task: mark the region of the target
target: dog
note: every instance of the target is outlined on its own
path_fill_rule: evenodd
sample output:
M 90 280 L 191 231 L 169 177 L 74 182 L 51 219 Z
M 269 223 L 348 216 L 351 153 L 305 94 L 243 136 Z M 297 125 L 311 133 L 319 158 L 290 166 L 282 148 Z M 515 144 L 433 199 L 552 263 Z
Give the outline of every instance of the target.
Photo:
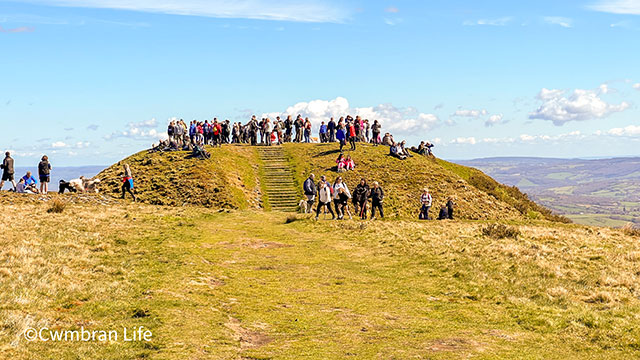
M 307 200 L 305 199 L 301 199 L 299 203 L 299 212 L 305 214 L 307 213 Z
M 98 184 L 102 181 L 99 179 L 87 179 L 83 177 L 80 178 L 82 178 L 83 186 L 85 190 L 86 191 L 94 193 L 99 193 Z
M 99 179 L 88 179 L 81 175 L 79 178 L 69 181 L 68 185 L 78 192 L 90 192 L 99 193 L 98 184 L 102 181 Z
M 66 191 L 72 192 L 76 192 L 77 191 L 76 188 L 71 185 L 71 183 L 64 180 L 60 180 L 59 183 L 59 194 L 63 194 Z

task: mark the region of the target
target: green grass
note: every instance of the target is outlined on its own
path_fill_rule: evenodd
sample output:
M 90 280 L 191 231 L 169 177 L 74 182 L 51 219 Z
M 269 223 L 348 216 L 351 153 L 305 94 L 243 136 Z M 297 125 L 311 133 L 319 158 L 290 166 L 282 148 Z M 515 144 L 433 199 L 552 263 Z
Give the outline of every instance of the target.
M 20 359 L 129 358 L 175 359 L 196 358 L 231 359 L 456 358 L 612 358 L 626 359 L 640 356 L 638 318 L 640 309 L 636 285 L 640 243 L 616 230 L 547 223 L 509 223 L 522 234 L 516 239 L 494 239 L 481 236 L 485 222 L 351 221 L 311 221 L 302 217 L 286 225 L 287 214 L 248 211 L 220 212 L 198 208 L 172 208 L 148 206 L 70 206 L 65 212 L 71 219 L 40 212 L 44 203 L 27 206 L 41 228 L 17 221 L 12 214 L 2 231 L 9 236 L 0 245 L 0 293 L 3 297 L 0 312 L 0 357 Z M 155 334 L 151 343 L 26 343 L 17 333 L 24 324 L 50 324 L 66 330 L 83 324 L 92 330 L 144 324 Z M 141 311 L 149 316 L 138 318 L 132 315 Z

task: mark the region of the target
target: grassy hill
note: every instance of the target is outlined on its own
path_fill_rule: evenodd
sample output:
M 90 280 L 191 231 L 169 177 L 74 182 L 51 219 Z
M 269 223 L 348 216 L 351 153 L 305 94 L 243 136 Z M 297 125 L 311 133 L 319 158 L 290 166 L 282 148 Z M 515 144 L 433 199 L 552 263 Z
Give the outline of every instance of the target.
M 295 221 L 286 214 L 246 210 L 221 211 L 199 207 L 173 207 L 121 202 L 73 202 L 77 195 L 54 196 L 71 202 L 62 214 L 47 213 L 48 203 L 37 197 L 0 194 L 4 216 L 0 231 L 0 359 L 68 359 L 89 358 L 112 359 L 362 359 L 461 358 L 628 359 L 640 357 L 638 266 L 640 259 L 640 241 L 618 230 L 547 222 L 509 221 L 516 237 L 496 238 L 483 232 L 489 221 L 422 222 L 415 220 L 313 222 L 299 215 Z M 53 330 L 118 330 L 142 326 L 154 333 L 151 342 L 28 342 L 21 337 L 25 329 L 46 327 Z
M 386 193 L 385 208 L 387 217 L 400 218 L 416 218 L 419 210 L 419 197 L 423 188 L 428 187 L 434 197 L 433 215 L 437 215 L 437 210 L 451 195 L 456 203 L 456 216 L 465 219 L 501 219 L 505 220 L 532 219 L 565 220 L 552 215 L 550 211 L 532 202 L 515 188 L 504 186 L 477 170 L 418 155 L 403 162 L 388 156 L 388 147 L 382 146 L 360 145 L 356 152 L 351 153 L 357 164 L 355 171 L 337 174 L 335 166 L 338 150 L 338 144 L 286 144 L 283 148 L 296 177 L 299 199 L 303 198 L 302 183 L 311 171 L 318 176 L 325 174 L 331 182 L 340 174 L 352 190 L 362 177 L 380 182 Z M 228 145 L 221 148 L 208 148 L 213 157 L 209 160 L 186 159 L 186 152 L 152 153 L 141 152 L 125 159 L 98 174 L 103 181 L 103 190 L 116 196 L 120 194 L 122 164 L 128 163 L 131 167 L 140 201 L 152 204 L 177 206 L 190 205 L 232 209 L 259 208 L 261 204 L 262 180 L 261 162 L 255 147 Z

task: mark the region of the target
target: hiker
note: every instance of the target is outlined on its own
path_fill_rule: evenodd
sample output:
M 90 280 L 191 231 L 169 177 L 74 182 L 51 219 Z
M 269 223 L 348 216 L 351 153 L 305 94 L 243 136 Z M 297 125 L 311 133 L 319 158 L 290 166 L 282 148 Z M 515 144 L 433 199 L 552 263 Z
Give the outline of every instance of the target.
M 405 145 L 406 145 L 406 141 L 404 139 L 398 146 L 398 152 L 401 154 L 405 155 L 405 157 L 413 157 L 406 148 Z
M 284 123 L 285 129 L 285 136 L 284 141 L 287 142 L 292 142 L 292 134 L 293 120 L 291 119 L 291 115 L 288 115 L 287 118 Z
M 335 142 L 336 140 L 335 141 L 336 123 L 333 118 L 332 116 L 327 126 L 329 134 L 329 137 L 328 142 Z
M 439 217 L 438 215 L 438 220 L 447 220 L 449 217 L 446 205 L 444 205 L 440 208 Z
M 367 198 L 368 200 L 370 189 L 363 177 L 360 182 L 356 187 L 353 193 L 353 204 L 361 219 L 366 220 L 367 214 Z
M 174 135 L 175 129 L 175 124 L 172 120 L 167 127 L 167 131 L 168 139 L 171 140 L 172 140 Z
M 48 187 L 50 180 L 50 176 L 51 166 L 46 155 L 41 158 L 41 162 L 38 165 L 38 170 L 40 182 L 40 193 L 47 194 L 48 192 Z
M 390 147 L 390 151 L 389 155 L 390 155 L 397 158 L 401 160 L 405 160 L 406 159 L 406 155 L 403 154 L 405 153 L 400 153 L 399 147 L 397 144 L 393 143 L 392 144 Z
M 353 122 L 349 122 L 351 123 L 348 123 L 348 129 L 349 141 L 351 146 L 350 150 L 355 152 L 356 148 L 356 143 L 355 145 L 357 134 L 355 126 Z
M 304 141 L 305 143 L 309 143 L 311 142 L 310 135 L 311 137 L 312 125 L 308 117 L 306 119 L 305 117 L 304 128 Z
M 449 197 L 447 202 L 446 205 L 447 209 L 448 219 L 452 220 L 454 219 L 453 215 L 453 211 L 455 203 L 454 202 L 452 197 Z
M 377 181 L 373 181 L 373 186 L 370 192 L 369 196 L 372 200 L 371 220 L 376 220 L 375 214 L 375 210 L 378 209 L 380 214 L 380 218 L 384 218 L 383 208 L 384 192 Z
M 18 193 L 27 193 L 27 191 L 25 187 L 25 183 L 23 179 L 21 178 L 18 182 L 18 183 L 15 188 L 15 192 Z
M 341 120 L 338 124 L 337 130 L 336 137 L 340 144 L 340 150 L 342 153 L 343 149 L 343 148 L 346 143 L 346 135 L 344 127 Z
M 310 213 L 312 210 L 313 203 L 315 202 L 316 188 L 315 182 L 314 181 L 315 177 L 314 173 L 310 174 L 307 180 L 306 179 L 303 185 L 303 189 L 304 193 L 307 198 L 307 206 L 305 212 L 306 213 Z
M 6 152 L 5 157 L 0 167 L 3 171 L 2 178 L 0 181 L 0 191 L 3 188 L 5 181 L 10 181 L 13 186 L 13 190 L 17 189 L 16 188 L 16 184 L 14 178 L 14 159 L 10 156 L 10 152 Z
M 367 119 L 365 119 L 364 124 L 364 137 L 363 141 L 365 141 L 368 143 L 370 143 L 370 134 L 369 136 L 370 127 L 369 120 Z
M 25 190 L 28 191 L 32 192 L 36 194 L 39 193 L 37 186 L 38 181 L 36 179 L 29 170 L 27 173 L 20 179 L 24 181 Z
M 332 191 L 330 185 L 326 181 L 323 175 L 321 181 L 318 185 L 318 204 L 316 209 L 316 213 L 315 220 L 318 220 L 321 209 L 326 208 L 332 216 L 332 220 L 335 220 L 336 217 L 331 206 L 332 196 Z
M 430 220 L 429 215 L 429 211 L 432 205 L 432 197 L 428 190 L 428 188 L 424 188 L 423 192 L 420 199 L 421 203 L 421 208 L 419 216 L 419 219 L 424 220 Z
M 294 122 L 295 132 L 296 132 L 295 137 L 295 142 L 299 143 L 302 142 L 302 137 L 303 139 L 302 133 L 304 125 L 304 121 L 301 116 L 300 114 L 299 114 Z
M 322 120 L 319 130 L 319 139 L 320 143 L 324 143 L 328 142 L 328 128 L 326 124 Z
M 269 118 L 265 118 L 263 122 L 263 132 L 264 138 L 266 141 L 265 145 L 270 146 L 272 145 L 272 134 L 273 130 L 271 122 Z
M 380 134 L 381 126 L 378 121 L 379 120 L 374 120 L 374 122 L 372 126 L 371 125 L 372 137 L 372 141 L 375 147 L 376 146 L 380 143 Z
M 122 180 L 123 182 L 121 190 L 122 190 L 122 194 L 121 198 L 125 200 L 125 193 L 127 192 L 132 196 L 134 203 L 136 200 L 136 198 L 132 190 L 133 190 L 134 187 L 132 175 L 130 168 L 128 164 L 124 164 L 123 169 L 123 178 Z
M 351 197 L 347 184 L 343 182 L 342 176 L 338 176 L 335 181 L 333 185 L 333 195 L 335 209 L 338 216 L 338 219 L 342 219 L 344 216 L 344 212 L 345 206 L 348 212 L 348 201 Z M 349 216 L 351 220 L 351 215 L 349 211 Z

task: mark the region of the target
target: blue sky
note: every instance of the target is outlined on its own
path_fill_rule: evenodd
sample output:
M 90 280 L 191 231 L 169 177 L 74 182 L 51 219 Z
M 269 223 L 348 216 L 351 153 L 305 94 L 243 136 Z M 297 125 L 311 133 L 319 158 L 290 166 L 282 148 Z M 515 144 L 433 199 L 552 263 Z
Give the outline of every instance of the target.
M 0 64 L 2 83 L 0 90 L 0 148 L 14 151 L 20 165 L 29 165 L 45 153 L 58 165 L 110 164 L 157 141 L 169 118 L 198 119 L 224 118 L 244 122 L 252 115 L 298 113 L 311 116 L 315 123 L 345 112 L 381 120 L 385 129 L 412 144 L 425 139 L 436 143 L 436 154 L 444 158 L 457 159 L 491 156 L 537 156 L 574 157 L 639 155 L 640 49 L 640 0 L 510 1 L 472 1 L 256 0 L 234 1 L 210 0 L 58 0 L 0 1 Z

